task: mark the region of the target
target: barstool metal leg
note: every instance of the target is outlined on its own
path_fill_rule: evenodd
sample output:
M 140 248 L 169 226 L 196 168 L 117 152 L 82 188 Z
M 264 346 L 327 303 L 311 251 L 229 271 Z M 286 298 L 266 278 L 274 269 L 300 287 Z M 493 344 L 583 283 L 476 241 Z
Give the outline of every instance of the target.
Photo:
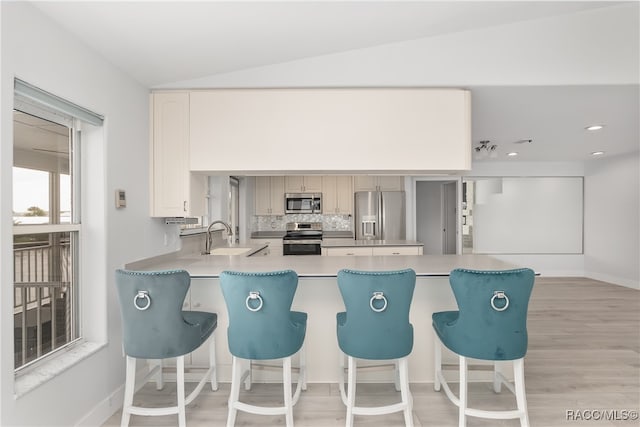
M 463 356 L 459 356 L 459 373 L 460 377 L 459 379 L 460 383 L 459 388 L 460 388 L 459 395 L 459 427 L 466 427 L 466 410 L 468 405 L 467 398 L 467 358 Z
M 177 382 L 177 399 L 178 421 L 178 425 L 181 427 L 185 427 L 186 425 L 185 393 L 184 384 L 185 384 L 184 377 L 184 356 L 179 356 L 176 360 L 177 364 L 176 368 Z
M 442 371 L 442 346 L 439 338 L 436 334 L 434 341 L 434 390 L 439 392 L 441 388 L 440 375 Z
M 293 427 L 293 414 L 292 391 L 291 361 L 291 357 L 287 357 L 283 359 L 283 381 L 284 399 L 286 426 L 289 427 Z
M 410 392 L 409 386 L 408 369 L 408 362 L 406 357 L 402 358 L 397 361 L 399 369 L 399 379 L 401 391 L 402 401 L 403 405 L 406 405 L 403 412 L 404 412 L 405 426 L 409 427 L 413 427 L 413 418 L 412 414 L 413 402 L 412 396 Z
M 211 335 L 210 339 L 209 352 L 209 363 L 212 370 L 210 379 L 211 383 L 211 387 L 213 391 L 217 391 L 218 387 L 217 376 L 218 370 L 216 362 L 215 345 L 215 330 Z
M 299 352 L 299 375 L 302 377 L 298 379 L 301 383 L 301 388 L 303 391 L 307 391 L 307 383 L 306 378 L 307 380 L 306 367 L 306 352 L 304 342 Z
M 348 355 L 348 364 L 347 405 L 346 423 L 346 427 L 353 427 L 354 418 L 353 409 L 355 405 L 356 381 L 356 362 L 354 357 Z
M 124 427 L 128 426 L 130 419 L 131 413 L 130 415 L 129 409 L 133 403 L 133 398 L 135 386 L 136 364 L 136 359 L 127 355 L 126 358 L 126 381 L 125 386 L 124 399 L 121 422 L 121 426 Z
M 494 362 L 493 381 L 493 389 L 495 393 L 500 393 L 501 391 L 502 382 L 500 374 L 498 370 L 498 362 Z
M 522 427 L 529 427 L 528 409 L 527 407 L 524 377 L 524 358 L 513 360 L 515 390 L 518 411 L 522 413 L 520 416 L 520 422 Z
M 163 361 L 164 360 L 161 359 L 157 360 L 158 370 L 156 376 L 156 390 L 162 390 L 164 386 L 163 365 Z M 153 369 L 151 367 L 151 365 L 149 369 Z
M 237 413 L 236 403 L 239 401 L 240 383 L 242 378 L 242 367 L 240 366 L 241 362 L 237 357 L 233 356 L 232 359 L 232 374 L 230 396 L 229 394 L 228 405 L 229 410 L 228 412 L 227 427 L 232 427 L 234 426 Z

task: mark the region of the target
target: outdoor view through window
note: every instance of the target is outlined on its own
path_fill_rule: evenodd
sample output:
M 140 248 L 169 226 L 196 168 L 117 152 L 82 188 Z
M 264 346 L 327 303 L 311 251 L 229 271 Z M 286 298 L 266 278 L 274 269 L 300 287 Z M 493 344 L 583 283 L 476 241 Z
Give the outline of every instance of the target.
M 74 222 L 72 197 L 73 149 L 72 127 L 73 120 L 61 118 L 62 125 L 21 111 L 14 111 L 13 221 L 14 225 L 14 348 L 15 368 L 19 369 L 71 342 L 78 337 L 75 269 L 78 232 L 73 226 Z

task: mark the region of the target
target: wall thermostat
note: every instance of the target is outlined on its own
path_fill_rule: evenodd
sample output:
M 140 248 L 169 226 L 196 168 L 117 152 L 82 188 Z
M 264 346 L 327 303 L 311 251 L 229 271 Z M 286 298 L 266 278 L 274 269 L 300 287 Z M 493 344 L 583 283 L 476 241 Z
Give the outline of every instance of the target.
M 115 204 L 116 208 L 122 208 L 126 207 L 126 195 L 124 190 L 116 190 L 115 193 Z

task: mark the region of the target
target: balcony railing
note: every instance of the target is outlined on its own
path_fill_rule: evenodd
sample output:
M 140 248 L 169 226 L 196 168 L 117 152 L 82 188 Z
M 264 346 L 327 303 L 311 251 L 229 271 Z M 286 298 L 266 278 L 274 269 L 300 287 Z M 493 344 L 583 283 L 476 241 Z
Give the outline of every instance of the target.
M 46 241 L 14 244 L 14 343 L 15 369 L 20 367 L 73 340 L 71 306 L 72 263 L 69 240 L 64 233 L 53 233 L 43 235 L 50 238 Z

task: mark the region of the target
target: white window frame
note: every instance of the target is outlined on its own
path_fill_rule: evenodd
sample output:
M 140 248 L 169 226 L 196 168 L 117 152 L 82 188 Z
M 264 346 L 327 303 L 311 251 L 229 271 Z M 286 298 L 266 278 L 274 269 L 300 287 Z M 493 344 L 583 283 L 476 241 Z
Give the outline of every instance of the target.
M 72 211 L 71 224 L 18 225 L 13 227 L 13 235 L 58 233 L 69 232 L 73 243 L 72 263 L 75 292 L 73 296 L 72 322 L 76 331 L 75 338 L 61 346 L 20 367 L 15 370 L 16 379 L 29 377 L 34 370 L 43 364 L 51 361 L 55 356 L 84 344 L 82 325 L 83 314 L 81 309 L 82 291 L 80 268 L 82 262 L 81 255 L 82 230 L 80 204 L 82 175 L 81 166 L 82 161 L 81 148 L 81 126 L 83 121 L 95 125 L 102 125 L 104 118 L 101 116 L 49 93 L 18 79 L 15 78 L 14 109 L 38 117 L 63 125 L 71 129 L 71 156 L 69 164 L 72 189 Z M 93 344 L 79 353 L 87 353 L 96 350 Z M 16 383 L 16 395 L 20 396 L 21 391 Z M 37 384 L 33 383 L 29 388 Z

